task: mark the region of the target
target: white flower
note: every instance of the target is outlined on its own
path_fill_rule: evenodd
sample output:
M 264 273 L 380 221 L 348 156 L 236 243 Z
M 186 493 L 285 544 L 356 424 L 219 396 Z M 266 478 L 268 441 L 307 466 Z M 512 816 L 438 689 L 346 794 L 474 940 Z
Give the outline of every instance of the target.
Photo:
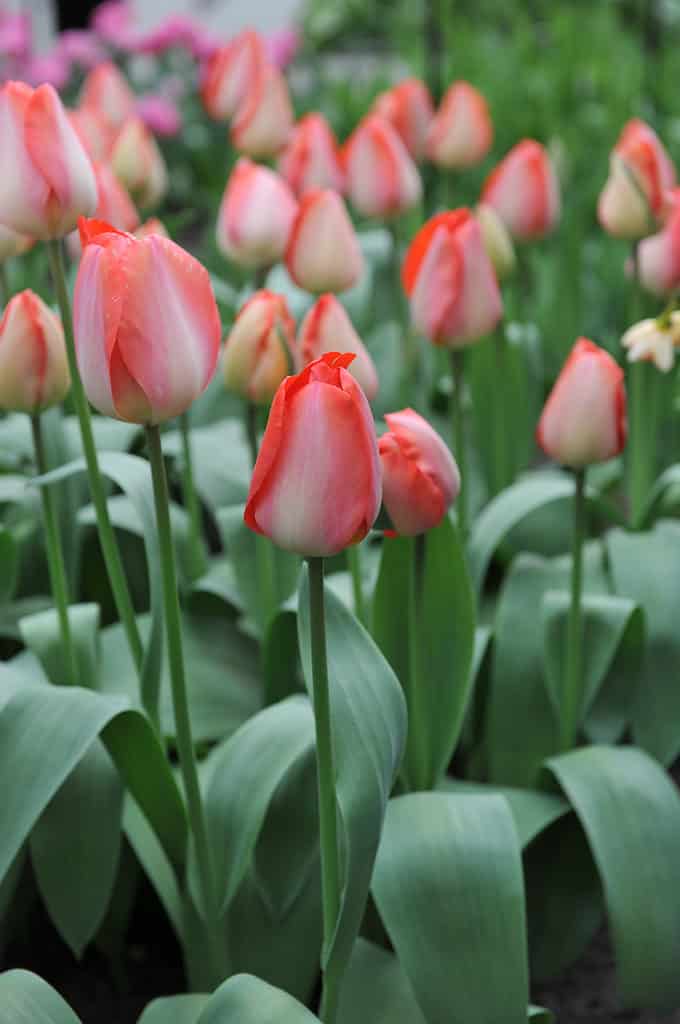
M 675 356 L 675 348 L 680 347 L 680 311 L 675 311 L 667 317 L 656 319 L 646 319 L 630 327 L 624 334 L 621 340 L 623 347 L 628 350 L 628 361 L 633 362 L 644 360 L 652 361 L 662 372 L 667 373 L 673 368 Z

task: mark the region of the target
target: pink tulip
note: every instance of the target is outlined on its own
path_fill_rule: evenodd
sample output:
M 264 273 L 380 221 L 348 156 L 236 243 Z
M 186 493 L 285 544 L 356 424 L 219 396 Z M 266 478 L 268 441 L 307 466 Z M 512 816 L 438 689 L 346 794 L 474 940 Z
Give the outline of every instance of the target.
M 232 117 L 253 89 L 255 81 L 260 70 L 267 62 L 264 44 L 259 34 L 250 29 L 239 34 L 227 45 L 219 49 L 210 57 L 204 72 L 201 88 L 201 97 L 206 110 L 214 120 L 226 120 Z
M 655 295 L 664 296 L 672 294 L 680 287 L 680 188 L 675 188 L 668 198 L 668 205 L 671 211 L 661 231 L 640 241 L 637 248 L 638 273 L 640 282 L 645 289 Z
M 62 237 L 74 228 L 80 215 L 94 213 L 97 201 L 96 182 L 92 166 L 71 125 L 59 98 L 51 86 L 46 85 L 34 90 L 23 83 L 9 82 L 0 91 L 0 151 L 3 157 L 3 173 L 0 191 L 0 222 L 18 232 L 42 239 Z
M 301 325 L 294 350 L 295 354 L 296 368 L 300 370 L 326 353 L 339 350 L 346 353 L 353 353 L 355 358 L 348 370 L 356 378 L 370 402 L 374 399 L 378 391 L 379 384 L 377 372 L 372 359 L 354 328 L 345 309 L 333 294 L 328 293 L 319 297 L 305 317 Z
M 92 110 L 112 129 L 120 129 L 126 120 L 134 115 L 135 107 L 135 96 L 121 71 L 112 62 L 105 62 L 92 69 L 84 81 L 80 96 L 80 107 Z
M 223 370 L 225 386 L 248 400 L 259 404 L 271 402 L 277 389 L 289 371 L 289 354 L 294 344 L 295 324 L 284 297 L 266 290 L 260 290 L 249 299 L 239 313 L 227 339 L 223 360 Z
M 116 132 L 109 123 L 105 121 L 97 111 L 89 107 L 80 107 L 80 108 L 66 112 L 70 122 L 76 133 L 81 144 L 92 161 L 102 160 L 107 157 L 115 138 Z
M 627 430 L 626 415 L 626 398 L 623 371 L 607 352 L 587 339 L 581 337 L 575 344 L 545 404 L 536 432 L 537 442 L 548 456 L 560 464 L 576 469 L 607 460 L 621 453 L 625 444 Z
M 347 190 L 353 205 L 360 214 L 370 217 L 387 217 L 399 214 L 412 207 L 421 199 L 422 187 L 419 173 L 399 135 L 389 122 L 377 115 L 368 115 L 361 122 L 345 145 L 344 156 Z
M 35 414 L 63 401 L 70 388 L 70 379 L 62 326 L 60 320 L 34 292 L 26 290 L 15 295 L 8 304 L 0 323 L 0 409 Z
M 560 199 L 558 179 L 546 149 L 539 143 L 526 138 L 514 147 L 490 174 L 484 185 L 481 200 L 495 209 L 514 238 L 520 240 L 529 240 L 543 237 L 554 228 L 560 218 Z
M 118 178 L 141 207 L 156 205 L 163 197 L 167 188 L 167 171 L 164 159 L 153 136 L 139 118 L 130 118 L 121 128 L 113 144 L 110 155 L 111 166 Z
M 110 166 L 104 163 L 96 163 L 94 167 L 97 184 L 98 199 L 95 217 L 99 220 L 103 221 L 122 231 L 133 232 L 138 227 L 140 220 L 138 212 L 128 192 L 118 180 Z
M 473 166 L 481 162 L 490 150 L 493 140 L 493 126 L 486 100 L 480 92 L 465 81 L 456 81 L 449 87 L 431 124 L 427 141 L 427 153 L 432 162 L 447 169 L 459 169 Z
M 665 215 L 667 193 L 676 184 L 675 168 L 663 145 L 650 127 L 642 120 L 634 119 L 626 124 L 611 155 L 609 176 L 598 202 L 598 218 L 604 229 L 613 236 L 633 240 L 652 234 Z
M 167 16 L 158 24 L 143 34 L 138 35 L 133 45 L 136 52 L 160 55 L 171 49 L 189 48 L 193 36 L 194 28 L 193 21 L 186 15 L 177 14 Z
M 380 470 L 373 418 L 365 394 L 347 369 L 353 358 L 351 354 L 328 353 L 295 376 L 285 378 L 276 393 L 254 471 L 244 517 L 246 523 L 252 530 L 270 537 L 278 546 L 307 557 L 333 555 L 364 538 L 377 517 L 381 496 Z
M 236 149 L 254 159 L 265 159 L 276 156 L 287 142 L 293 125 L 293 113 L 287 85 L 284 77 L 272 64 L 259 68 L 252 85 L 252 91 L 247 94 L 237 109 L 231 128 L 231 139 Z
M 170 234 L 162 221 L 156 217 L 149 218 L 134 231 L 134 234 L 137 239 L 143 239 L 153 235 L 159 235 L 165 238 L 170 238 Z
M 417 78 L 411 78 L 403 81 L 377 97 L 372 109 L 374 113 L 388 120 L 397 132 L 414 160 L 419 161 L 425 157 L 427 135 L 435 112 L 430 94 L 425 84 Z
M 502 299 L 492 264 L 484 245 L 479 225 L 468 209 L 465 208 L 437 215 L 428 221 L 412 241 L 402 268 L 402 281 L 410 302 L 412 320 L 416 329 L 436 344 L 456 348 L 467 345 L 493 330 L 503 314 Z
M 344 181 L 339 152 L 335 137 L 325 117 L 319 113 L 308 113 L 294 127 L 286 147 L 279 160 L 279 171 L 288 182 L 294 193 L 299 196 L 313 189 L 330 187 L 341 193 Z
M 269 168 L 255 164 L 245 157 L 237 162 L 228 181 L 218 214 L 217 241 L 219 249 L 233 261 L 247 267 L 269 267 L 283 259 L 298 208 L 298 204 L 285 181 Z
M 417 535 L 438 525 L 458 495 L 460 488 L 460 474 L 456 463 L 448 447 L 427 421 L 412 409 L 408 408 L 385 416 L 389 430 L 379 438 L 378 446 L 383 475 L 383 501 L 396 533 L 407 536 Z
M 342 292 L 356 284 L 363 273 L 363 257 L 356 234 L 341 197 L 334 191 L 329 189 L 311 191 L 302 198 L 292 229 L 285 255 L 286 267 L 294 282 L 309 292 L 318 293 L 327 291 Z
M 154 135 L 160 137 L 174 137 L 180 133 L 182 126 L 182 118 L 177 104 L 169 98 L 160 94 L 149 94 L 139 97 L 136 104 L 136 114 Z

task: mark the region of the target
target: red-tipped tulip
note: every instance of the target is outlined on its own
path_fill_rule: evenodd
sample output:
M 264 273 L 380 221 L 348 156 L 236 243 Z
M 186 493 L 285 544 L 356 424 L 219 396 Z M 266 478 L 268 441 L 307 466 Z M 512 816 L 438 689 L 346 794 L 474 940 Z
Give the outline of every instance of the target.
M 287 142 L 293 125 L 293 113 L 286 80 L 278 69 L 271 65 L 266 65 L 258 71 L 251 89 L 240 105 L 232 124 L 231 139 L 236 149 L 255 159 L 264 159 L 276 156 Z
M 332 190 L 317 190 L 308 193 L 302 199 L 292 229 L 285 255 L 285 263 L 291 278 L 302 288 L 313 293 L 344 291 L 356 284 L 363 272 L 363 259 L 356 233 L 340 196 Z
M 514 146 L 484 183 L 481 200 L 495 209 L 514 238 L 518 240 L 529 240 L 543 237 L 554 228 L 560 218 L 560 196 L 557 176 L 547 151 L 544 146 L 533 140 L 526 139 Z
M 200 263 L 173 242 L 156 234 L 140 240 L 98 221 L 80 221 L 83 252 L 76 281 L 74 303 L 74 327 L 79 369 L 88 399 L 103 414 L 142 424 L 157 424 L 183 413 L 206 387 L 213 374 L 218 356 L 221 330 L 220 320 L 208 273 Z
M 153 136 L 139 118 L 132 118 L 124 124 L 117 136 L 112 148 L 110 156 L 111 164 L 116 175 L 141 207 L 156 205 L 162 198 L 167 188 L 167 171 L 164 159 Z
M 254 471 L 244 517 L 249 528 L 269 537 L 279 546 L 307 557 L 333 555 L 364 538 L 376 519 L 381 499 L 381 478 L 374 424 L 368 401 L 359 385 L 347 370 L 353 356 L 349 354 L 328 353 L 296 375 L 285 379 L 276 393 Z
M 623 371 L 607 352 L 586 338 L 580 338 L 574 346 L 545 404 L 537 429 L 537 441 L 546 454 L 558 463 L 576 469 L 613 458 L 623 450 L 627 434 L 625 388 Z
M 426 223 L 410 244 L 402 270 L 403 285 L 410 302 L 412 320 L 418 330 L 436 344 L 456 348 L 469 344 L 493 330 L 503 314 L 502 300 L 493 266 L 484 245 L 479 225 L 468 209 L 462 209 L 437 215 Z
M 228 258 L 245 267 L 268 267 L 282 260 L 289 240 L 298 205 L 290 189 L 281 176 L 266 167 L 255 164 L 245 157 L 237 162 L 228 181 L 218 214 L 217 233 L 217 245 Z
M 246 303 L 238 314 L 227 340 L 223 358 L 223 373 L 226 388 L 255 403 L 270 403 L 278 387 L 289 372 L 289 353 L 294 346 L 295 325 L 284 297 L 267 290 L 262 290 L 255 293 Z
M 343 306 L 335 296 L 329 293 L 321 296 L 309 311 L 300 326 L 295 351 L 296 367 L 300 370 L 326 353 L 334 351 L 351 352 L 355 357 L 348 371 L 356 378 L 370 402 L 375 398 L 379 385 L 377 372 L 373 361 L 354 328 L 350 319 Z
M 63 401 L 70 388 L 70 377 L 62 327 L 59 319 L 36 294 L 28 289 L 10 299 L 0 323 L 0 409 L 34 414 Z
M 670 295 L 680 287 L 680 188 L 675 188 L 668 198 L 668 202 L 671 211 L 661 231 L 640 241 L 637 249 L 638 273 L 640 282 L 645 289 L 653 294 L 661 296 Z
M 358 212 L 367 217 L 387 217 L 399 214 L 412 207 L 421 199 L 422 187 L 419 172 L 400 137 L 390 123 L 377 115 L 368 115 L 360 123 L 346 143 L 344 149 L 344 162 L 347 191 L 352 203 Z
M 480 92 L 464 80 L 452 83 L 445 95 L 429 129 L 427 144 L 427 155 L 436 165 L 449 169 L 458 169 L 473 166 L 482 161 L 490 149 L 493 141 L 493 125 L 486 100 Z
M 135 113 L 135 96 L 122 72 L 111 61 L 99 65 L 89 72 L 83 84 L 80 96 L 80 107 L 95 112 L 111 128 L 117 129 Z
M 245 98 L 252 89 L 259 71 L 267 62 L 265 46 L 257 31 L 245 30 L 238 35 L 227 45 L 217 50 L 208 61 L 201 86 L 201 96 L 206 110 L 210 116 L 216 120 L 227 120 L 233 116 Z
M 412 409 L 406 409 L 384 416 L 390 430 L 380 437 L 378 444 L 383 476 L 383 501 L 396 533 L 407 536 L 417 535 L 438 525 L 458 495 L 460 488 L 460 477 L 457 465 L 448 447 L 427 421 Z
M 9 82 L 0 91 L 0 152 L 2 156 L 2 181 L 0 187 L 0 223 L 20 233 L 43 239 L 63 237 L 76 227 L 79 216 L 93 214 L 98 200 L 94 169 L 69 121 L 58 95 L 49 84 L 34 90 L 20 82 Z
M 373 112 L 389 121 L 398 133 L 413 158 L 418 162 L 425 156 L 427 136 L 434 114 L 434 108 L 430 94 L 425 84 L 417 78 L 410 78 L 400 83 L 377 97 L 373 107 Z
M 615 237 L 634 240 L 652 234 L 665 215 L 667 193 L 675 184 L 675 168 L 660 140 L 651 128 L 642 120 L 634 119 L 626 124 L 610 157 L 610 174 L 598 202 L 598 218 L 605 231 Z
M 300 196 L 311 190 L 321 188 L 332 188 L 339 192 L 343 190 L 344 178 L 336 139 L 325 117 L 318 113 L 308 113 L 294 127 L 285 149 L 279 161 L 279 171 L 289 184 L 294 193 Z

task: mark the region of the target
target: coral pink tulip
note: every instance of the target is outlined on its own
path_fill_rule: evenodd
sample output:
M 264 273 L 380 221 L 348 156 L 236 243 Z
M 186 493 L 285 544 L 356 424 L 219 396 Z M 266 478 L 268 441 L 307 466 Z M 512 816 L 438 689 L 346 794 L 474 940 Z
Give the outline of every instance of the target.
M 347 370 L 353 358 L 351 354 L 328 353 L 296 375 L 285 379 L 276 393 L 254 471 L 244 517 L 249 528 L 269 537 L 279 546 L 307 557 L 332 555 L 363 539 L 377 518 L 381 497 L 381 479 L 373 417 L 362 389 Z
M 313 293 L 319 293 L 327 291 L 342 292 L 356 284 L 363 272 L 363 258 L 356 233 L 340 196 L 332 190 L 316 190 L 306 194 L 302 199 L 293 226 L 285 255 L 285 263 L 291 277 L 299 286 Z
M 378 391 L 379 383 L 375 365 L 354 327 L 345 309 L 333 294 L 328 293 L 319 297 L 305 317 L 300 327 L 295 348 L 296 367 L 300 370 L 329 351 L 352 352 L 355 358 L 348 370 L 356 378 L 370 402 L 374 399 Z
M 260 69 L 268 62 L 264 44 L 259 34 L 251 30 L 246 30 L 238 35 L 227 45 L 215 51 L 206 66 L 201 87 L 201 97 L 206 110 L 214 120 L 227 120 L 232 117 L 253 88 Z
M 287 142 L 293 125 L 293 113 L 287 83 L 281 72 L 271 64 L 259 69 L 251 89 L 240 104 L 232 123 L 231 138 L 236 150 L 256 159 L 275 157 Z
M 614 237 L 634 240 L 653 233 L 665 215 L 667 193 L 675 184 L 675 167 L 655 132 L 643 121 L 634 118 L 626 124 L 610 157 L 610 174 L 598 201 L 598 217 L 603 228 Z
M 113 144 L 110 155 L 110 162 L 116 175 L 141 207 L 156 205 L 163 197 L 167 188 L 167 171 L 164 159 L 152 134 L 139 118 L 130 118 L 121 128 Z
M 160 235 L 161 237 L 170 238 L 170 234 L 164 224 L 159 218 L 151 217 L 134 230 L 135 237 L 139 239 L 146 238 L 151 235 Z
M 386 217 L 400 214 L 413 206 L 421 199 L 422 187 L 419 172 L 400 137 L 390 123 L 377 115 L 368 115 L 360 123 L 346 143 L 343 152 L 347 191 L 353 205 L 360 214 L 369 217 Z
M 122 231 L 133 232 L 138 227 L 140 220 L 138 212 L 128 192 L 118 179 L 109 165 L 105 163 L 95 163 L 94 167 L 97 184 L 98 199 L 95 217 L 99 220 L 103 221 Z
M 640 282 L 645 289 L 653 294 L 661 296 L 669 295 L 680 287 L 680 188 L 675 188 L 668 198 L 669 214 L 661 231 L 640 241 L 637 249 L 638 273 Z
M 587 339 L 581 337 L 575 344 L 545 404 L 536 432 L 537 441 L 547 455 L 560 464 L 577 469 L 613 458 L 623 450 L 626 438 L 626 399 L 623 372 L 616 362 L 606 351 Z
M 312 189 L 330 187 L 341 193 L 344 181 L 337 142 L 329 125 L 324 116 L 318 113 L 308 113 L 294 127 L 286 147 L 279 160 L 279 170 L 296 195 L 300 196 Z
M 22 83 L 9 82 L 0 91 L 0 151 L 3 163 L 2 183 L 0 189 L 0 222 L 18 232 L 42 239 L 62 237 L 75 227 L 80 216 L 92 214 L 96 208 L 97 192 L 93 168 L 69 120 L 58 96 L 50 85 L 45 85 L 35 90 Z
M 122 72 L 112 62 L 105 62 L 92 69 L 85 79 L 80 95 L 80 106 L 94 111 L 113 129 L 120 128 L 126 120 L 134 115 L 135 107 L 135 96 Z
M 15 295 L 8 304 L 0 323 L 0 409 L 34 414 L 63 401 L 70 387 L 70 378 L 62 326 L 60 320 L 34 292 L 26 290 Z
M 289 187 L 280 175 L 266 167 L 255 164 L 245 157 L 237 162 L 228 181 L 218 214 L 217 231 L 217 242 L 220 249 L 226 256 L 245 267 L 269 267 L 283 258 L 297 212 L 298 205 Z
M 401 138 L 414 160 L 419 161 L 425 156 L 427 137 L 434 114 L 434 108 L 430 94 L 425 84 L 417 78 L 410 78 L 400 83 L 377 97 L 372 108 L 373 112 L 390 122 Z
M 223 360 L 223 373 L 226 388 L 255 403 L 269 403 L 289 370 L 289 356 L 294 344 L 295 325 L 284 296 L 266 290 L 260 290 L 249 299 L 239 313 L 227 339 Z
M 79 370 L 89 400 L 103 414 L 139 424 L 157 424 L 183 413 L 205 388 L 213 374 L 218 356 L 221 331 L 220 320 L 208 273 L 200 263 L 173 242 L 156 234 L 139 240 L 97 220 L 79 222 L 83 252 L 76 281 L 74 301 L 74 328 Z
M 427 421 L 412 409 L 408 408 L 385 416 L 389 430 L 380 437 L 378 444 L 383 480 L 383 501 L 396 533 L 407 536 L 417 535 L 438 525 L 458 495 L 460 488 L 460 474 L 456 463 L 448 447 Z
M 494 208 L 514 238 L 518 240 L 529 240 L 543 237 L 554 228 L 560 218 L 560 196 L 557 176 L 546 149 L 535 140 L 525 139 L 514 147 L 490 174 L 484 185 L 481 198 L 482 202 Z
M 403 285 L 410 302 L 413 323 L 419 331 L 436 344 L 457 348 L 469 344 L 492 330 L 501 318 L 503 310 L 501 296 L 493 266 L 484 245 L 479 225 L 467 208 L 437 215 L 428 221 L 412 241 L 402 268 Z
M 429 129 L 427 144 L 427 155 L 436 165 L 449 169 L 459 169 L 476 165 L 486 156 L 493 142 L 493 126 L 487 103 L 483 95 L 467 82 L 457 81 L 452 84 L 445 95 Z
M 81 107 L 75 110 L 68 111 L 68 118 L 88 156 L 93 161 L 102 160 L 107 158 L 116 135 L 116 131 L 95 109 L 88 107 Z

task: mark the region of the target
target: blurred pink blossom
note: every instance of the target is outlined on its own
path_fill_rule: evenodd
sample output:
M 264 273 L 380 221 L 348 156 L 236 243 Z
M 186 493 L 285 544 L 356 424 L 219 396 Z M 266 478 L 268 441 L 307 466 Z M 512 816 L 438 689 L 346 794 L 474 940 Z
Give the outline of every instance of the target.
M 57 45 L 57 51 L 68 60 L 85 68 L 93 67 L 107 59 L 107 53 L 93 31 L 72 29 L 61 32 Z
M 169 137 L 177 135 L 181 129 L 182 121 L 180 112 L 174 101 L 166 96 L 158 94 L 149 94 L 139 97 L 136 107 L 137 114 L 154 135 L 165 137 Z
M 295 56 L 300 46 L 300 33 L 294 28 L 289 28 L 270 33 L 265 39 L 265 43 L 269 59 L 281 70 L 285 69 L 291 62 Z
M 158 54 L 170 49 L 178 47 L 188 47 L 188 41 L 193 30 L 193 24 L 188 17 L 181 15 L 170 15 L 156 26 L 137 38 L 134 48 L 140 52 Z
M 135 40 L 134 15 L 131 5 L 123 0 L 106 0 L 95 9 L 90 21 L 91 29 L 102 39 L 114 46 L 124 50 L 133 47 Z
M 59 90 L 65 86 L 70 76 L 71 68 L 70 61 L 56 50 L 51 52 L 33 56 L 22 66 L 22 79 L 32 86 L 36 86 L 47 83 Z
M 26 58 L 30 52 L 31 46 L 31 22 L 29 13 L 14 14 L 0 9 L 0 56 L 21 59 Z

